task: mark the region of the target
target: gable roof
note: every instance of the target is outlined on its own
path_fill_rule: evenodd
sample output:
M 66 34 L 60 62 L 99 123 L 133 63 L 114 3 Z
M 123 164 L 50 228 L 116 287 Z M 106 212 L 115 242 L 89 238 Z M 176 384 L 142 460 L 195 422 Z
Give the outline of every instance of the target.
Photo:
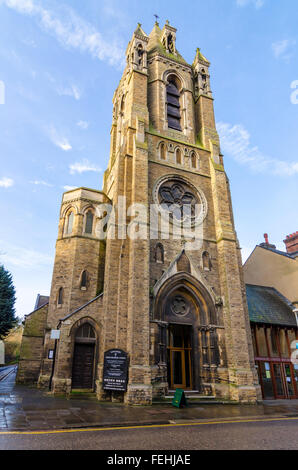
M 43 306 L 49 302 L 49 296 L 46 296 L 38 294 L 37 297 L 35 305 L 34 310 L 38 310 L 41 306 Z
M 285 298 L 282 294 L 272 287 L 259 286 L 246 284 L 247 301 L 250 321 L 254 323 L 269 324 L 284 326 L 297 327 L 296 317 L 293 311 L 294 307 L 292 303 Z
M 293 255 L 286 252 L 281 251 L 276 249 L 269 246 L 264 245 L 266 244 L 262 244 L 260 245 L 256 245 L 263 249 L 268 250 L 276 254 L 284 256 L 288 258 L 295 259 L 295 257 Z

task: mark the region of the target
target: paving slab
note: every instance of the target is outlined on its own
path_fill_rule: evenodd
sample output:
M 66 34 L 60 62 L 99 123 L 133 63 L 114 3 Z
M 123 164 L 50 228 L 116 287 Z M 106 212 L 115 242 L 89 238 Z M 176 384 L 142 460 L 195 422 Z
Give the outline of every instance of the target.
M 55 397 L 33 387 L 20 386 L 15 384 L 16 369 L 4 379 L 0 381 L 0 432 L 11 431 L 63 429 L 91 427 L 135 426 L 140 425 L 197 422 L 209 420 L 214 421 L 222 420 L 257 419 L 298 416 L 298 400 L 283 401 L 285 400 L 268 401 L 255 405 L 223 404 L 216 404 L 211 402 L 196 404 L 190 403 L 188 407 L 180 409 L 172 407 L 171 403 L 157 404 L 151 406 L 129 406 L 117 403 L 102 403 L 93 399 L 75 398 L 70 399 L 59 397 Z

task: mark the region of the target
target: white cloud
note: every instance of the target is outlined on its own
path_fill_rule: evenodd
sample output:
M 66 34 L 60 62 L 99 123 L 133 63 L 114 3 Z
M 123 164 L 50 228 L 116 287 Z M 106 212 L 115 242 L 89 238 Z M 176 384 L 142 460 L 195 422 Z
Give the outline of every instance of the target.
M 64 151 L 68 151 L 72 149 L 72 147 L 67 138 L 60 135 L 57 131 L 52 125 L 47 131 L 52 142 L 55 145 Z
M 89 126 L 89 123 L 85 121 L 80 120 L 80 121 L 77 122 L 77 126 L 81 128 L 82 129 L 86 130 Z
M 242 7 L 244 7 L 248 5 L 254 5 L 256 9 L 259 9 L 264 6 L 265 2 L 265 0 L 236 0 L 236 2 L 237 6 Z
M 68 191 L 72 190 L 77 189 L 77 186 L 71 186 L 65 185 L 64 187 L 63 185 L 63 189 L 66 191 Z
M 86 172 L 99 172 L 103 171 L 99 168 L 95 166 L 86 159 L 85 158 L 82 162 L 78 162 L 74 163 L 69 166 L 70 170 L 70 174 L 74 174 L 78 173 L 80 174 Z
M 53 261 L 52 257 L 46 254 L 33 250 L 27 249 L 24 247 L 6 243 L 0 239 L 1 252 L 0 257 L 0 261 L 5 265 L 26 268 L 34 268 L 52 265 Z
M 57 93 L 61 96 L 70 96 L 78 100 L 81 98 L 81 92 L 79 89 L 76 85 L 71 85 L 70 87 L 66 88 L 59 88 L 57 89 Z
M 6 188 L 10 187 L 14 185 L 14 183 L 13 179 L 5 177 L 4 177 L 0 179 L 0 187 Z
M 54 35 L 63 47 L 69 48 L 69 47 L 78 49 L 83 52 L 88 52 L 91 56 L 103 61 L 107 61 L 112 65 L 119 66 L 123 66 L 123 59 L 125 55 L 125 51 L 118 41 L 111 42 L 104 39 L 101 33 L 97 31 L 94 26 L 76 14 L 73 9 L 65 5 L 59 5 L 59 9 L 62 13 L 52 11 L 36 3 L 35 0 L 0 0 L 0 4 L 3 4 L 19 13 L 27 15 L 36 18 L 41 28 L 46 31 Z
M 36 180 L 34 181 L 30 181 L 30 183 L 36 185 L 40 185 L 49 187 L 53 187 L 53 185 L 41 180 L 39 181 L 40 180 Z
M 283 59 L 288 60 L 292 57 L 293 53 L 291 51 L 296 44 L 296 40 L 286 39 L 284 40 L 283 40 L 272 43 L 272 48 L 274 56 L 278 59 L 278 58 L 282 58 Z
M 23 38 L 22 40 L 23 44 L 29 47 L 36 48 L 37 48 L 37 46 L 36 42 L 32 39 L 27 38 Z
M 298 174 L 298 162 L 289 162 L 265 156 L 257 146 L 253 146 L 249 132 L 240 124 L 232 125 L 228 123 L 220 122 L 216 124 L 220 136 L 223 153 L 233 158 L 237 162 L 241 164 L 248 165 L 253 171 L 270 173 L 282 176 L 290 176 Z

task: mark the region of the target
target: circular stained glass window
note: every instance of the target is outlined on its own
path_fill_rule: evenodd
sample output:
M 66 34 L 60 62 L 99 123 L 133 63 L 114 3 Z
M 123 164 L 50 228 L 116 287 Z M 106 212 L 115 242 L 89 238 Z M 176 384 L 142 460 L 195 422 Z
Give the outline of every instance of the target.
M 193 225 L 201 224 L 206 216 L 207 214 L 207 201 L 202 191 L 196 188 L 191 184 L 180 177 L 174 176 L 170 176 L 160 180 L 155 186 L 154 191 L 154 202 L 161 208 L 161 212 L 167 213 L 170 219 L 174 223 L 189 222 Z

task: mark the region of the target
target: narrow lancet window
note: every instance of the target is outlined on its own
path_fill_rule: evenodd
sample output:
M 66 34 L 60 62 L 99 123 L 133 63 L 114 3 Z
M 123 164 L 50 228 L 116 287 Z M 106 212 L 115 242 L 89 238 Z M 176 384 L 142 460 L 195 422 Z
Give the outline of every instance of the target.
M 155 261 L 158 263 L 164 263 L 164 249 L 162 244 L 160 243 L 159 242 L 156 246 L 155 251 Z
M 58 296 L 57 303 L 58 305 L 62 305 L 63 303 L 63 288 L 61 287 L 58 292 Z
M 176 163 L 180 165 L 182 162 L 181 154 L 181 150 L 178 148 L 176 151 Z
M 164 143 L 161 143 L 160 148 L 160 156 L 161 160 L 166 160 L 166 148 Z
M 193 152 L 191 155 L 191 167 L 195 169 L 196 167 L 197 169 L 197 161 L 196 154 Z
M 203 269 L 207 271 L 210 271 L 211 269 L 211 262 L 209 253 L 206 251 L 205 251 L 202 256 L 203 264 Z
M 84 270 L 81 276 L 81 289 L 86 290 L 87 286 L 87 272 L 88 271 Z
M 73 212 L 70 212 L 67 218 L 66 234 L 71 234 L 73 230 L 74 214 Z
M 93 221 L 94 217 L 92 212 L 91 210 L 87 212 L 86 216 L 85 233 L 88 234 L 92 234 L 93 230 Z

